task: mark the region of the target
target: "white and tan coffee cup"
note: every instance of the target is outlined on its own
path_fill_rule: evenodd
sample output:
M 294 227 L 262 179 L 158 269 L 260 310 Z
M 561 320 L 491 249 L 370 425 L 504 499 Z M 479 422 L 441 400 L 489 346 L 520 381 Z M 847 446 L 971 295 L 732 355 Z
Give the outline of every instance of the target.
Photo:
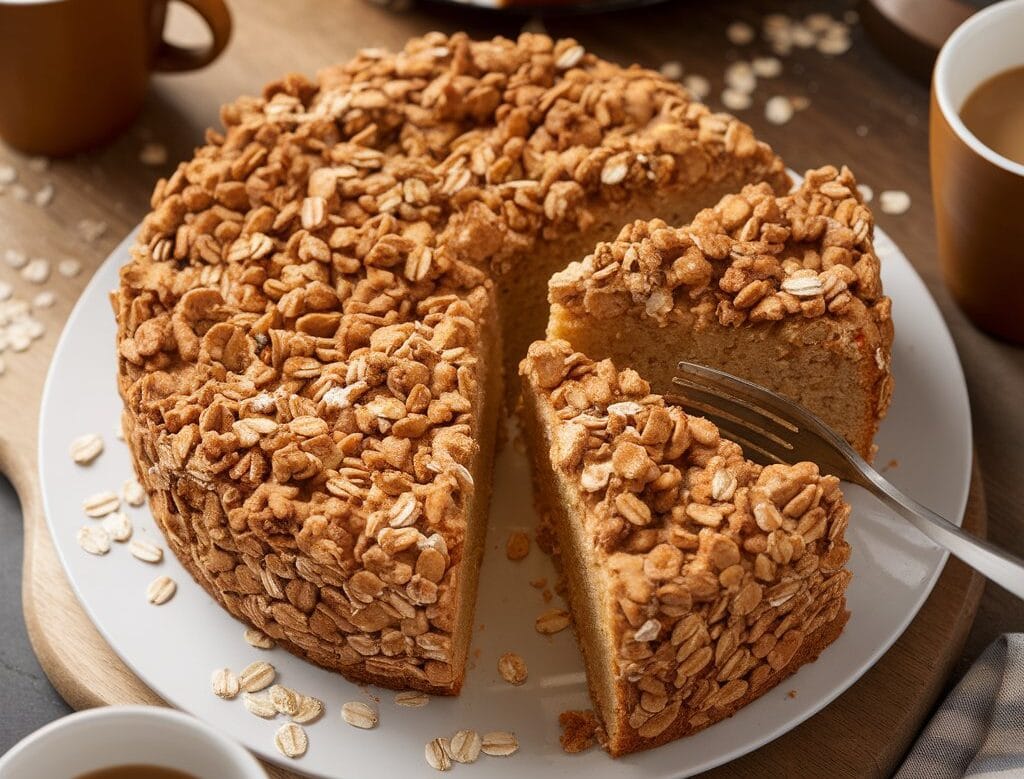
M 990 150 L 965 125 L 959 115 L 965 101 L 978 86 L 999 73 L 1024 65 L 1024 0 L 1007 0 L 974 14 L 952 34 L 940 52 L 933 75 L 930 116 L 930 163 L 939 252 L 944 278 L 959 306 L 978 327 L 1006 339 L 1024 344 L 1024 166 Z

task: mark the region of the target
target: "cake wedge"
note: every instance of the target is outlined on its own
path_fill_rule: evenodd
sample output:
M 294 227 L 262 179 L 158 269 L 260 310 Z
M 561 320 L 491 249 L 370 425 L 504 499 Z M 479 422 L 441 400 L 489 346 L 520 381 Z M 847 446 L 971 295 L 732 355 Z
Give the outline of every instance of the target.
M 594 707 L 607 735 L 606 748 L 614 757 L 653 747 L 693 733 L 735 713 L 811 661 L 840 635 L 848 617 L 845 602 L 850 548 L 843 535 L 851 513 L 834 476 L 822 475 L 812 462 L 762 467 L 746 459 L 738 445 L 722 438 L 714 425 L 669 403 L 632 369 L 619 370 L 610 360 L 595 362 L 562 340 L 536 341 L 521 364 L 524 420 L 542 512 L 568 594 Z

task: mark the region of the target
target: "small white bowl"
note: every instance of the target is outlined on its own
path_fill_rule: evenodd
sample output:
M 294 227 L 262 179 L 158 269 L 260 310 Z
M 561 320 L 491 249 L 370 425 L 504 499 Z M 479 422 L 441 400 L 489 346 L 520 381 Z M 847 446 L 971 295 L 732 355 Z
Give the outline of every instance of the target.
M 121 765 L 142 764 L 178 769 L 202 779 L 266 779 L 266 774 L 257 760 L 240 745 L 193 717 L 169 708 L 145 706 L 108 706 L 75 713 L 53 722 L 26 737 L 0 759 L 0 779 L 72 779 L 88 772 Z

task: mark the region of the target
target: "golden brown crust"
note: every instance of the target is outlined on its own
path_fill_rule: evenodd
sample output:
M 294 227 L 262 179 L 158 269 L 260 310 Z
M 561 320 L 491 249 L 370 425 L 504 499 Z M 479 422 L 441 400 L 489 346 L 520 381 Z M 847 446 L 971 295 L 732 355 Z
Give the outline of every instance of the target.
M 780 161 L 743 123 L 691 101 L 680 87 L 648 71 L 604 63 L 572 42 L 532 35 L 482 42 L 435 33 L 409 42 L 400 54 L 364 50 L 354 61 L 323 71 L 315 83 L 294 75 L 268 86 L 261 98 L 243 98 L 222 109 L 225 133 L 208 132 L 207 144 L 159 185 L 114 299 L 118 323 L 119 389 L 125 402 L 129 445 L 171 549 L 228 610 L 306 657 L 355 679 L 440 692 L 457 692 L 463 672 L 466 616 L 477 568 L 464 560 L 475 522 L 482 521 L 493 437 L 495 357 L 498 339 L 492 273 L 514 272 L 534 244 L 587 230 L 595 209 L 631 198 L 632 193 L 683 188 L 743 173 L 778 184 L 786 178 Z
M 618 371 L 610 361 L 595 363 L 560 340 L 533 343 L 521 371 L 538 481 L 559 482 L 561 496 L 572 495 L 573 509 L 549 504 L 561 547 L 570 544 L 585 563 L 566 577 L 577 620 L 595 613 L 600 624 L 589 633 L 613 648 L 614 701 L 602 712 L 610 751 L 616 755 L 665 742 L 669 729 L 678 735 L 694 732 L 734 712 L 739 701 L 751 700 L 779 680 L 810 639 L 805 655 L 814 657 L 823 646 L 813 637 L 842 613 L 850 547 L 843 538 L 851 507 L 843 501 L 836 477 L 820 475 L 813 463 L 762 467 L 744 459 L 739 446 L 721 438 L 713 424 L 668 404 L 632 370 Z M 580 632 L 592 691 L 608 686 L 589 676 L 602 672 Z

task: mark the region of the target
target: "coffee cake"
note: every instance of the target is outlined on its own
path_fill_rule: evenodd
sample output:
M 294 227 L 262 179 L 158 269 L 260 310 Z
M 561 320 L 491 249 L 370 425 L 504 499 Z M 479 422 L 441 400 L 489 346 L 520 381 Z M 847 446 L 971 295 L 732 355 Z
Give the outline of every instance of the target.
M 625 221 L 659 215 L 680 223 L 727 192 L 760 180 L 779 195 L 790 186 L 781 162 L 742 122 L 693 101 L 681 87 L 648 70 L 605 63 L 575 42 L 535 35 L 481 42 L 435 33 L 410 41 L 400 53 L 365 50 L 349 63 L 326 69 L 313 81 L 292 74 L 222 109 L 223 132 L 211 130 L 193 158 L 160 182 L 113 300 L 117 318 L 118 383 L 125 405 L 123 425 L 138 475 L 170 547 L 199 583 L 231 612 L 288 649 L 357 681 L 454 694 L 462 684 L 484 530 L 502 378 L 502 353 L 513 386 L 516 362 L 547 321 L 544 287 L 551 272 L 615 235 Z

